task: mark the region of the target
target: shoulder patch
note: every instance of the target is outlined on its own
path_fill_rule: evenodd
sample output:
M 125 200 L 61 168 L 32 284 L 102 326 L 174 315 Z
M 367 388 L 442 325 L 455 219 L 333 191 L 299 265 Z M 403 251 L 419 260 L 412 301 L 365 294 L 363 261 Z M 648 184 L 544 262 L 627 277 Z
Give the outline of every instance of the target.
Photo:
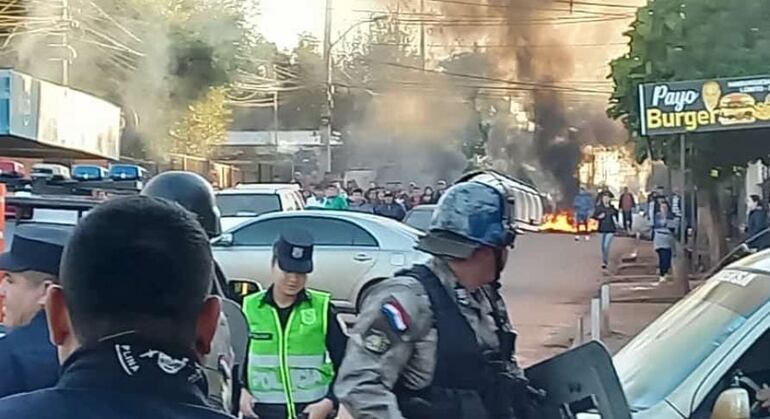
M 411 319 L 409 315 L 400 303 L 395 298 L 391 298 L 382 305 L 380 310 L 388 321 L 392 329 L 398 332 L 404 332 L 408 329 L 411 322 Z
M 387 334 L 379 330 L 375 329 L 369 329 L 363 337 L 363 344 L 364 348 L 372 352 L 377 354 L 381 354 L 387 352 L 390 348 L 392 343 Z

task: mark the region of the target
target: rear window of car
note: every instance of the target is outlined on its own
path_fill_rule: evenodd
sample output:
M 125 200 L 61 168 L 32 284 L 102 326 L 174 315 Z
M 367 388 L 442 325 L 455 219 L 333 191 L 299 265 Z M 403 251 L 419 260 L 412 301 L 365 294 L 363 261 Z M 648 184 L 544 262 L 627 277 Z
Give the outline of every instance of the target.
M 433 213 L 433 209 L 420 209 L 418 208 L 409 213 L 404 221 L 408 225 L 421 231 L 427 231 L 431 221 Z
M 101 170 L 97 167 L 90 167 L 87 166 L 83 167 L 75 167 L 73 170 L 73 177 L 80 178 L 99 179 L 103 176 Z
M 272 194 L 219 194 L 216 198 L 217 204 L 223 217 L 250 216 L 255 216 L 271 212 L 281 211 L 282 209 L 279 196 Z
M 129 179 L 135 179 L 139 178 L 139 169 L 134 166 L 114 166 L 110 168 L 110 177 L 117 177 Z

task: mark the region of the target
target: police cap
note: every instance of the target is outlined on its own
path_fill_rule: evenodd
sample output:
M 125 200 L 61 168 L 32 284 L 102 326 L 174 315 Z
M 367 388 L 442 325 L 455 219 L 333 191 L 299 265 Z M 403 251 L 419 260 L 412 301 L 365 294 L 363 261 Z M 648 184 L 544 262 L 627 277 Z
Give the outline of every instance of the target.
M 281 270 L 285 272 L 296 273 L 309 273 L 313 271 L 313 238 L 307 231 L 299 229 L 287 229 L 281 233 L 274 245 L 274 255 Z
M 21 224 L 16 227 L 10 251 L 0 254 L 0 270 L 16 273 L 28 271 L 43 272 L 58 277 L 60 262 L 63 250 L 71 233 L 72 227 L 68 226 L 45 226 L 29 223 L 31 224 Z

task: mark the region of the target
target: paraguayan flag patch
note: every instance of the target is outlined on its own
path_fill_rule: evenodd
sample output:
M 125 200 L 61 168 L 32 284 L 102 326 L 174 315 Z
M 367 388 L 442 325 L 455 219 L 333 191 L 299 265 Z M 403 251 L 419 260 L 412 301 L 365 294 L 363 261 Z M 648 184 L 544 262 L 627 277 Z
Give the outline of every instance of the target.
M 391 299 L 381 306 L 381 312 L 385 315 L 390 325 L 395 331 L 402 332 L 406 331 L 408 328 L 411 320 L 408 314 L 401 304 L 396 299 Z

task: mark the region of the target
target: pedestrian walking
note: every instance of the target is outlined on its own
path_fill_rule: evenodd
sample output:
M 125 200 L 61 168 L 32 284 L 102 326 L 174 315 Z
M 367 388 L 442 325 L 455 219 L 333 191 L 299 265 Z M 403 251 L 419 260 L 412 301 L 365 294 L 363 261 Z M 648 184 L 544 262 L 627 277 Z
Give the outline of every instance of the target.
M 32 224 L 21 224 L 16 227 L 10 251 L 0 255 L 0 269 L 4 272 L 0 289 L 0 294 L 4 299 L 4 325 L 10 329 L 9 333 L 0 340 L 0 389 L 0 397 L 28 392 L 53 386 L 59 378 L 59 364 L 55 348 L 50 341 L 44 306 L 44 301 L 47 288 L 54 284 L 58 284 L 59 266 L 62 253 L 70 232 L 70 227 L 43 226 Z
M 624 187 L 624 188 L 619 200 L 620 208 L 622 212 L 623 224 L 624 229 L 628 232 L 632 232 L 632 223 L 633 211 L 636 205 L 635 199 L 632 193 L 630 192 L 628 187 Z
M 375 207 L 374 212 L 375 214 L 393 219 L 401 222 L 404 218 L 406 213 L 403 206 L 395 201 L 392 192 L 389 191 L 385 191 L 382 196 L 382 203 Z
M 515 335 L 497 285 L 514 238 L 510 208 L 504 191 L 487 184 L 468 181 L 453 186 L 446 191 L 433 217 L 428 234 L 420 239 L 417 248 L 433 256 L 427 264 L 414 266 L 372 286 L 363 296 L 359 313 L 334 390 L 353 418 L 462 419 L 527 417 L 527 383 L 515 360 Z
M 655 216 L 655 220 L 653 224 L 653 232 L 654 230 L 653 243 L 654 249 L 658 255 L 660 282 L 665 282 L 671 267 L 674 243 L 676 239 L 674 234 L 678 225 L 673 213 L 669 208 L 668 202 L 664 201 L 660 203 L 659 211 Z
M 325 189 L 325 196 L 323 208 L 325 209 L 340 210 L 344 210 L 348 208 L 347 199 L 340 194 L 340 190 L 337 184 L 333 183 L 327 185 Z
M 590 234 L 588 222 L 594 208 L 593 199 L 590 193 L 585 188 L 581 186 L 579 192 L 573 201 L 574 219 L 576 232 L 575 237 L 575 241 L 580 240 L 581 230 L 581 226 L 583 227 L 582 234 L 586 241 L 590 240 Z
M 751 195 L 746 203 L 749 210 L 746 231 L 747 237 L 750 238 L 756 236 L 764 231 L 768 228 L 768 213 L 759 195 Z M 760 250 L 767 248 L 770 243 L 766 234 L 752 240 L 749 244 L 750 247 Z
M 368 202 L 366 200 L 363 195 L 363 191 L 359 188 L 360 189 L 354 189 L 350 195 L 348 209 L 357 212 L 369 213 L 373 213 L 374 209 L 372 205 Z
M 207 402 L 207 380 L 198 360 L 212 350 L 212 340 L 219 324 L 221 298 L 210 295 L 214 267 L 209 238 L 194 215 L 173 202 L 146 196 L 134 196 L 109 200 L 91 211 L 76 227 L 63 253 L 61 264 L 60 283 L 48 286 L 45 305 L 51 340 L 56 346 L 62 363 L 60 379 L 54 387 L 11 397 L 0 400 L 0 417 L 34 419 L 112 419 L 135 418 L 173 419 L 223 419 L 232 417 L 214 408 Z
M 616 229 L 618 214 L 618 210 L 610 203 L 610 194 L 602 193 L 600 203 L 594 210 L 593 218 L 597 220 L 599 224 L 598 229 L 601 238 L 600 242 L 602 258 L 602 269 L 607 269 L 609 264 L 609 260 L 611 245 Z
M 273 247 L 272 272 L 272 284 L 268 290 L 246 297 L 242 306 L 250 326 L 249 359 L 246 366 L 248 387 L 241 392 L 241 412 L 246 418 L 279 419 L 306 417 L 310 419 L 325 419 L 333 417 L 338 409 L 338 402 L 333 391 L 333 382 L 344 355 L 347 338 L 342 330 L 328 293 L 306 288 L 308 276 L 313 270 L 313 238 L 306 230 L 293 229 L 282 232 Z

